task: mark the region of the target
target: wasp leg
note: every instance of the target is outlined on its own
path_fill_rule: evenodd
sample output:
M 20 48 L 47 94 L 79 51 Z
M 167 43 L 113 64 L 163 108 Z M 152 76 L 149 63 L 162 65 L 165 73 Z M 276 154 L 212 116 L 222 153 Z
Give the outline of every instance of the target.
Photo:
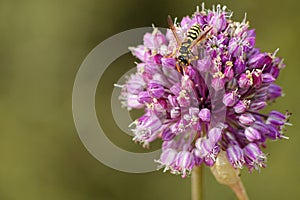
M 181 68 L 177 62 L 176 64 L 176 68 L 178 72 L 182 74 L 183 73 L 181 69 Z
M 188 61 L 191 62 L 199 59 L 199 57 L 193 54 L 193 58 L 192 58 Z
M 175 56 L 175 55 L 178 50 L 178 48 L 175 48 L 173 51 L 173 52 L 166 56 L 166 57 L 170 58 L 174 56 Z
M 196 55 L 191 51 L 190 50 L 190 54 L 194 57 L 188 61 L 193 61 L 198 59 L 199 57 Z

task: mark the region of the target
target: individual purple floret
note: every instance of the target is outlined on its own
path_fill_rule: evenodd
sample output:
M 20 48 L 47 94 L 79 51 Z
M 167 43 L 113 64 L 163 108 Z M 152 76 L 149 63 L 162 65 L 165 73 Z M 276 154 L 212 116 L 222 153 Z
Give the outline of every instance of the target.
M 156 28 L 150 33 L 145 34 L 142 45 L 130 48 L 133 55 L 141 61 L 137 65 L 137 71 L 128 78 L 122 89 L 120 98 L 122 105 L 128 109 L 144 109 L 146 113 L 130 125 L 134 136 L 133 140 L 142 144 L 147 148 L 152 141 L 162 139 L 162 154 L 156 162 L 166 171 L 186 177 L 194 167 L 202 164 L 213 166 L 220 151 L 225 151 L 229 162 L 235 168 L 241 168 L 245 166 L 251 171 L 266 166 L 266 155 L 261 149 L 266 146 L 267 139 L 274 140 L 288 138 L 283 135 L 284 125 L 289 125 L 288 120 L 290 113 L 282 113 L 278 111 L 272 111 L 267 115 L 260 111 L 276 99 L 282 96 L 282 88 L 274 83 L 284 65 L 281 58 L 276 57 L 277 50 L 273 53 L 261 52 L 255 45 L 255 31 L 249 28 L 249 24 L 245 19 L 241 22 L 235 22 L 231 20 L 232 13 L 225 7 L 218 5 L 211 10 L 199 9 L 191 16 L 187 16 L 173 26 L 173 33 L 169 28 L 165 35 Z M 201 37 L 201 33 L 194 39 L 188 38 L 188 33 L 196 23 L 205 32 L 204 39 L 192 46 L 193 41 Z M 185 41 L 191 45 L 185 51 L 188 57 L 186 67 L 179 63 L 179 58 L 184 54 L 178 50 Z M 222 118 L 218 112 L 222 106 L 226 108 L 222 121 L 213 121 Z M 174 32 L 179 40 L 179 44 L 175 37 Z

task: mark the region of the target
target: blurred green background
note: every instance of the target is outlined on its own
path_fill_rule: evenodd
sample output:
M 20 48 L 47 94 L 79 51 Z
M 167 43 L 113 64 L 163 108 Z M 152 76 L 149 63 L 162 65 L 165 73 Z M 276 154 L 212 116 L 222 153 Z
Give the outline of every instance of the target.
M 202 1 L 156 0 L 149 1 L 129 0 L 125 1 L 119 0 L 104 1 L 100 0 L 25 0 L 0 0 L 0 114 L 0 200 L 34 200 L 38 199 L 53 200 L 110 200 L 129 199 L 133 200 L 174 199 L 190 199 L 190 179 L 184 179 L 161 171 L 144 174 L 128 174 L 108 168 L 92 157 L 82 144 L 76 132 L 72 116 L 71 99 L 73 83 L 79 66 L 90 51 L 103 40 L 119 32 L 133 28 L 149 26 L 153 23 L 157 26 L 166 27 L 166 16 L 170 14 L 180 18 L 195 11 L 196 4 L 200 5 Z M 294 125 L 286 132 L 290 139 L 276 142 L 269 142 L 267 150 L 270 154 L 267 168 L 260 173 L 249 174 L 245 169 L 241 175 L 251 199 L 300 199 L 299 150 L 300 137 L 296 129 L 300 118 L 299 105 L 300 95 L 299 88 L 300 82 L 299 49 L 300 21 L 299 2 L 294 0 L 278 1 L 245 0 L 235 1 L 206 1 L 206 7 L 219 3 L 226 5 L 234 12 L 234 20 L 241 21 L 246 11 L 252 27 L 257 31 L 257 45 L 264 51 L 272 52 L 279 46 L 279 56 L 284 57 L 287 67 L 282 72 L 278 81 L 283 88 L 286 96 L 278 100 L 271 108 L 283 111 L 287 109 L 293 113 L 291 121 Z M 130 137 L 121 132 L 116 126 L 111 116 L 109 108 L 112 85 L 124 72 L 134 66 L 132 56 L 126 54 L 112 64 L 99 84 L 97 95 L 97 114 L 109 137 L 113 142 L 125 149 L 139 152 L 143 151 L 140 146 L 133 143 Z M 226 187 L 218 184 L 206 168 L 205 181 L 205 199 L 235 199 L 233 193 Z

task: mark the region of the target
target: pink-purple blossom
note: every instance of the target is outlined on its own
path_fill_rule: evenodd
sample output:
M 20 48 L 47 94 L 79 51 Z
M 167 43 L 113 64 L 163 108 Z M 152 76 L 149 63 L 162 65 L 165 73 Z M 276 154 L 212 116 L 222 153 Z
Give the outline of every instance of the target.
M 197 23 L 203 30 L 207 27 L 211 27 L 206 39 L 192 48 L 189 53 L 190 60 L 188 65 L 181 72 L 177 71 L 179 54 L 177 41 L 169 28 L 165 35 L 155 27 L 152 33 L 145 34 L 143 44 L 136 47 L 131 47 L 132 54 L 140 60 L 136 67 L 137 71 L 129 77 L 122 87 L 120 99 L 124 107 L 131 109 L 144 109 L 146 113 L 130 125 L 134 136 L 133 140 L 142 144 L 147 148 L 152 141 L 162 139 L 162 153 L 157 162 L 164 171 L 170 170 L 173 174 L 180 174 L 185 178 L 194 167 L 204 163 L 208 166 L 213 166 L 220 151 L 226 151 L 227 158 L 234 168 L 241 168 L 245 165 L 249 170 L 258 169 L 266 166 L 266 154 L 262 150 L 266 145 L 267 139 L 275 140 L 286 138 L 283 132 L 284 126 L 288 124 L 289 113 L 282 113 L 278 111 L 272 111 L 268 114 L 264 114 L 260 111 L 271 102 L 282 95 L 282 88 L 274 83 L 284 65 L 281 58 L 276 57 L 277 50 L 273 53 L 261 52 L 255 45 L 255 31 L 249 27 L 249 23 L 245 19 L 240 22 L 231 21 L 232 13 L 219 5 L 210 10 L 203 8 L 197 11 L 191 16 L 184 17 L 178 24 L 174 24 L 179 39 L 184 41 L 188 30 Z M 215 91 L 225 90 L 219 101 L 226 107 L 225 120 L 218 123 L 212 124 L 214 102 L 211 96 L 211 88 Z

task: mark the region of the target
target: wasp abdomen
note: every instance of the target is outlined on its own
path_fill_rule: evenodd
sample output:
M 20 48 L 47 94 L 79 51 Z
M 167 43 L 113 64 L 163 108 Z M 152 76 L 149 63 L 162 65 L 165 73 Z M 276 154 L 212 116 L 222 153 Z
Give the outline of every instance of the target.
M 196 40 L 201 32 L 201 29 L 199 25 L 197 24 L 194 25 L 188 30 L 187 35 L 187 39 L 190 39 L 191 41 Z

